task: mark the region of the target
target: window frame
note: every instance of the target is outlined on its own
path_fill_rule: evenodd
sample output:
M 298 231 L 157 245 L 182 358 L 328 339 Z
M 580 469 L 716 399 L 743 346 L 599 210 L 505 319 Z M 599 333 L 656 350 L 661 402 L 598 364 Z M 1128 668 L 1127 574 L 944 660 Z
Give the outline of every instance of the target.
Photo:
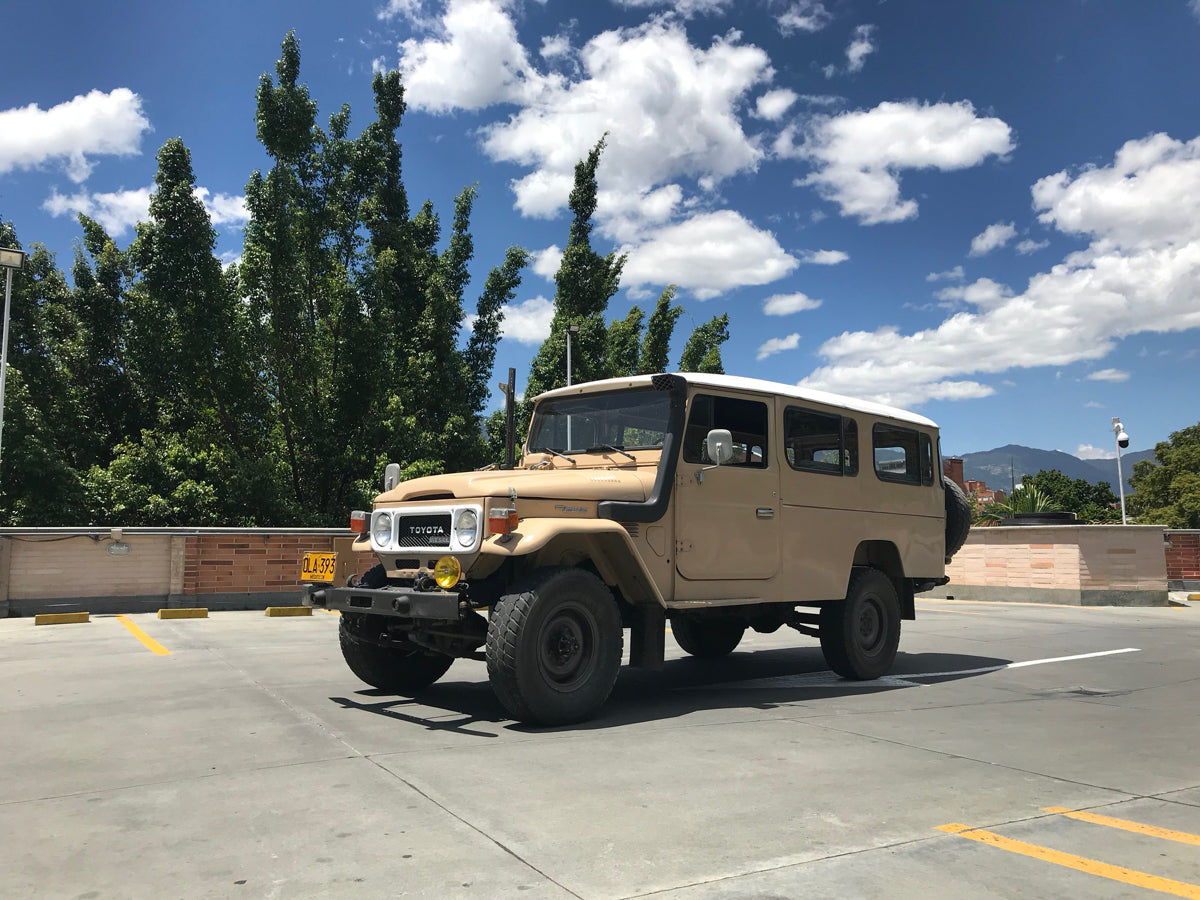
M 858 456 L 858 432 L 856 420 L 838 413 L 794 405 L 788 405 L 784 408 L 781 439 L 784 447 L 784 458 L 790 468 L 795 471 L 842 477 L 856 477 L 859 469 Z M 837 420 L 838 450 L 839 464 L 824 463 L 813 460 L 797 460 L 789 459 L 787 453 L 787 444 L 790 433 L 789 418 L 793 413 L 811 415 L 829 419 Z M 852 435 L 853 441 L 852 453 L 847 457 L 848 440 Z
M 898 425 L 876 422 L 872 428 L 872 466 L 878 480 L 889 483 L 902 484 L 920 487 L 932 484 L 932 478 L 926 479 L 924 473 L 925 468 L 922 453 L 923 443 L 927 442 L 931 445 L 931 438 L 917 429 Z M 880 470 L 877 453 L 881 449 L 902 449 L 905 454 L 905 469 L 903 473 Z M 911 444 L 904 442 L 891 442 L 880 445 L 880 433 L 911 435 Z

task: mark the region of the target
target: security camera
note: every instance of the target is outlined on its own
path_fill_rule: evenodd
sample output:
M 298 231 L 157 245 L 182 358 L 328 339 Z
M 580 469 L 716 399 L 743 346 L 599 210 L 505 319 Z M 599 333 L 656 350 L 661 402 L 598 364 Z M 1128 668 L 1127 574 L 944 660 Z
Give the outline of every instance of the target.
M 1129 435 L 1123 430 L 1117 434 L 1117 444 L 1123 449 L 1129 447 Z

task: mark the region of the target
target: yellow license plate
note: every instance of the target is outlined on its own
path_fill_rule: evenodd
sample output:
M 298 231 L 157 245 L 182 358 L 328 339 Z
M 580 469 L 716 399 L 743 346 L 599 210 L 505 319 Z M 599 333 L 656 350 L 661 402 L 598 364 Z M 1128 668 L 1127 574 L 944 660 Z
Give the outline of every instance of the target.
M 309 552 L 304 554 L 302 565 L 301 581 L 333 582 L 334 578 L 337 554 L 333 552 Z

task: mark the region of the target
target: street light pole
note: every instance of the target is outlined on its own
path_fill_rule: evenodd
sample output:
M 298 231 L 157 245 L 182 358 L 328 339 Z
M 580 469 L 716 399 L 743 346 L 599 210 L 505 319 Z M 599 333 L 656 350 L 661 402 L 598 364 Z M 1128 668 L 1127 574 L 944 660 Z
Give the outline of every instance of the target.
M 1114 434 L 1117 450 L 1118 485 L 1119 489 L 1122 518 L 1122 525 L 1127 524 L 1121 460 L 1121 449 L 1129 445 L 1129 437 L 1125 431 L 1123 425 L 1118 417 L 1113 417 L 1112 422 L 1112 430 Z
M 6 284 L 3 317 L 3 336 L 0 345 L 0 440 L 2 440 L 4 409 L 4 399 L 7 370 L 7 353 L 9 329 L 11 294 L 13 271 L 20 269 L 23 265 L 26 255 L 23 251 L 12 249 L 0 249 L 0 266 L 6 270 Z

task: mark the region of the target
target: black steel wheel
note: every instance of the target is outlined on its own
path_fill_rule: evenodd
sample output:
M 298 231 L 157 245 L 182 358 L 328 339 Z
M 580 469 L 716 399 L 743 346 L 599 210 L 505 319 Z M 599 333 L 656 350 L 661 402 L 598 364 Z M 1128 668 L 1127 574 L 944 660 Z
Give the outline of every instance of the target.
M 685 614 L 673 617 L 671 621 L 671 630 L 676 641 L 683 650 L 694 657 L 705 659 L 717 659 L 729 655 L 738 646 L 744 635 L 747 624 L 735 620 L 716 618 L 705 618 Z
M 568 724 L 590 718 L 607 699 L 619 670 L 623 645 L 620 615 L 610 590 L 595 574 L 575 567 L 554 567 L 540 570 L 505 594 L 493 608 L 489 619 L 486 652 L 489 679 L 498 698 L 513 717 L 527 723 L 547 725 Z
M 854 568 L 845 600 L 826 603 L 820 610 L 819 625 L 820 642 L 825 659 L 832 670 L 843 677 L 859 680 L 875 679 L 886 673 L 892 666 L 898 647 L 901 623 L 899 602 L 894 584 L 882 571 L 870 568 Z

